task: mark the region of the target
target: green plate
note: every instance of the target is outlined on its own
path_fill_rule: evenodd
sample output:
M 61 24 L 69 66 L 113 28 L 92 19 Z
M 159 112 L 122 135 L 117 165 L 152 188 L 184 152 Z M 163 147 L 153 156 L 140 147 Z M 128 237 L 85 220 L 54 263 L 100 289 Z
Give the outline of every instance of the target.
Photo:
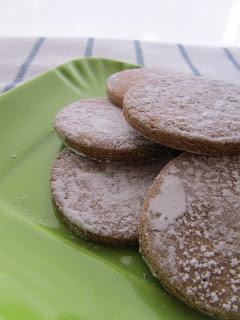
M 71 234 L 57 218 L 51 204 L 49 189 L 49 174 L 52 161 L 61 147 L 61 143 L 52 129 L 52 122 L 57 112 L 65 105 L 78 99 L 105 95 L 105 80 L 112 73 L 129 68 L 138 67 L 122 62 L 91 58 L 71 61 L 48 72 L 0 96 L 0 254 L 0 320 L 120 320 L 137 319 L 202 320 L 207 318 L 191 310 L 168 295 L 151 275 L 136 248 L 113 248 L 101 246 L 83 240 Z

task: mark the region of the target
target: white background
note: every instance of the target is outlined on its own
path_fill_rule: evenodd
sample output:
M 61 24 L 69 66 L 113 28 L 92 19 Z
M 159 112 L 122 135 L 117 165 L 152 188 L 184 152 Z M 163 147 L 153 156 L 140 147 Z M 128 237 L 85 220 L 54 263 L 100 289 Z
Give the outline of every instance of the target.
M 173 43 L 180 42 L 186 44 L 194 44 L 218 46 L 240 46 L 240 0 L 117 0 L 26 0 L 0 0 L 0 36 L 44 36 L 67 37 L 90 37 L 135 39 Z

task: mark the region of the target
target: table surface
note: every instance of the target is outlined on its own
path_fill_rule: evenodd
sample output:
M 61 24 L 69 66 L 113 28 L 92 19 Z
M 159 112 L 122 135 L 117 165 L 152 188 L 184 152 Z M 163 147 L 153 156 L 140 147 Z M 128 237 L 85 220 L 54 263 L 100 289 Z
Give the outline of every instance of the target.
M 90 37 L 124 39 L 139 39 L 143 41 L 152 41 L 172 43 L 178 43 L 213 46 L 240 46 L 240 0 L 153 0 L 122 0 L 118 2 L 111 0 L 50 0 L 12 0 L 6 1 L 0 0 L 0 36 L 26 36 L 71 37 Z

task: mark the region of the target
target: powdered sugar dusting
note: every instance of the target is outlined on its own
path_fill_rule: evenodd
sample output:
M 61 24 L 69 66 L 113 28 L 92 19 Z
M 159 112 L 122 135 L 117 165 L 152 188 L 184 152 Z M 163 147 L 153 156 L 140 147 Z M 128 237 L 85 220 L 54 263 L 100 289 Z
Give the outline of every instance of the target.
M 164 76 L 170 72 L 175 73 L 177 72 L 169 68 L 140 68 L 136 69 L 133 69 L 121 71 L 113 74 L 107 79 L 107 84 L 108 98 L 112 103 L 122 107 L 123 100 L 124 96 L 128 90 L 139 82 L 151 79 L 156 76 Z
M 168 175 L 164 180 L 161 186 L 159 193 L 156 197 L 151 200 L 149 207 L 149 211 L 151 212 L 152 220 L 154 227 L 157 225 L 157 228 L 163 228 L 167 226 L 171 223 L 178 217 L 185 212 L 186 208 L 186 204 L 185 193 L 183 186 L 180 179 L 173 175 Z
M 138 233 L 139 215 L 144 196 L 149 185 L 163 166 L 170 158 L 166 156 L 156 163 L 138 164 L 126 164 L 98 162 L 78 156 L 69 151 L 63 150 L 53 164 L 51 178 L 51 188 L 53 196 L 64 215 L 74 224 L 80 228 L 94 233 L 119 239 L 138 239 Z
M 60 111 L 55 120 L 54 126 L 56 130 L 62 138 L 66 137 L 70 140 L 72 140 L 76 143 L 78 142 L 92 148 L 96 147 L 108 150 L 134 150 L 140 148 L 155 148 L 157 152 L 160 148 L 160 146 L 146 139 L 132 128 L 125 120 L 122 114 L 122 110 L 114 106 L 105 98 L 82 100 L 76 102 Z
M 240 156 L 218 158 L 203 156 L 196 156 L 189 154 L 185 154 L 172 161 L 156 179 L 147 197 L 150 202 L 143 214 L 142 240 L 141 248 L 148 244 L 146 259 L 159 277 L 165 279 L 170 289 L 173 288 L 180 292 L 180 297 L 192 305 L 196 306 L 206 313 L 217 316 L 228 313 L 234 319 L 240 317 L 240 190 L 239 186 L 240 176 Z M 163 228 L 156 218 L 157 214 L 161 215 L 161 207 L 159 203 L 159 211 L 155 205 L 154 216 L 152 210 L 152 199 L 159 197 L 162 192 L 162 186 L 168 179 L 172 180 L 172 176 L 176 176 L 176 182 L 180 180 L 185 193 L 185 210 L 174 220 Z M 177 205 L 178 194 L 175 198 L 170 195 L 169 200 Z M 173 189 L 164 188 L 165 192 L 171 193 Z M 168 249 L 174 245 L 175 250 Z M 143 239 L 147 239 L 146 244 Z
M 240 145 L 240 87 L 232 84 L 217 80 L 212 80 L 201 77 L 193 77 L 189 75 L 168 73 L 170 74 L 153 79 L 138 84 L 129 90 L 124 97 L 124 111 L 127 119 L 131 119 L 130 123 L 138 122 L 143 129 L 145 135 L 160 143 L 164 143 L 165 136 L 166 132 L 171 139 L 170 146 L 202 153 L 207 150 L 202 147 L 197 148 L 201 141 L 208 142 L 214 142 L 227 148 L 229 143 Z M 195 144 L 188 143 L 188 141 L 195 141 Z M 234 148 L 230 145 L 229 148 Z M 210 147 L 208 152 L 211 152 Z

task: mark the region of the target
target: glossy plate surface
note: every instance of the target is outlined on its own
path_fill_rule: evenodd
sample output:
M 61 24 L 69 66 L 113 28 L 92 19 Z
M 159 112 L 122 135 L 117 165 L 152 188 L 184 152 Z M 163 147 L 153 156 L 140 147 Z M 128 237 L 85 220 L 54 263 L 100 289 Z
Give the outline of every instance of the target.
M 36 78 L 0 96 L 0 266 L 0 320 L 126 320 L 130 319 L 147 320 L 202 320 L 208 318 L 191 310 L 168 295 L 151 275 L 135 247 L 122 249 L 105 247 L 88 242 L 76 237 L 68 231 L 56 216 L 51 203 L 49 188 L 49 174 L 52 162 L 61 147 L 61 143 L 52 129 L 52 123 L 55 115 L 63 106 L 78 99 L 105 95 L 105 80 L 110 74 L 125 69 L 137 67 L 126 63 L 109 60 L 92 58 L 71 61 Z

